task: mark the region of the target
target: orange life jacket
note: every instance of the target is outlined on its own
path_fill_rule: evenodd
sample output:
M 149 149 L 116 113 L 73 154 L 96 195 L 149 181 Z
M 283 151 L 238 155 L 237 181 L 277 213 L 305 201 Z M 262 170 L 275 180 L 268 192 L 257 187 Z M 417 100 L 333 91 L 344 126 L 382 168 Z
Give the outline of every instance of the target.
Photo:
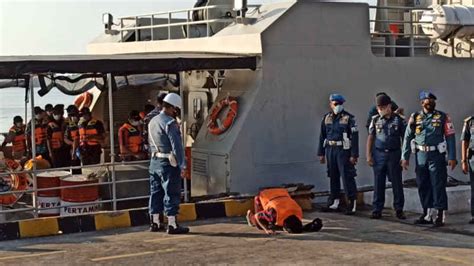
M 68 119 L 64 122 L 66 122 L 66 128 L 67 138 L 74 142 L 79 141 L 79 128 L 77 124 L 69 119 Z
M 275 188 L 273 189 L 266 189 L 260 192 L 259 197 L 264 210 L 268 210 L 272 208 L 276 211 L 277 217 L 276 226 L 283 226 L 284 220 L 293 215 L 297 217 L 302 221 L 303 213 L 301 207 L 291 198 L 286 189 L 280 188 Z
M 64 134 L 61 127 L 56 123 L 56 122 L 52 121 L 48 123 L 48 127 L 51 129 L 52 133 L 51 137 L 50 135 L 51 147 L 53 149 L 58 149 L 62 147 L 64 142 Z
M 98 129 L 97 128 L 97 122 L 99 122 L 95 119 L 92 119 L 86 123 L 82 123 L 79 127 L 79 134 L 81 143 L 84 143 L 91 146 L 101 145 L 98 141 L 94 140 L 87 140 L 85 139 L 89 136 L 98 135 L 99 133 Z
M 12 144 L 12 151 L 16 153 L 22 153 L 26 151 L 26 144 L 25 125 L 20 128 L 16 126 L 12 126 L 9 131 L 13 135 Z
M 42 145 L 45 144 L 45 143 L 47 139 L 47 129 L 45 125 L 40 122 L 36 121 L 35 126 L 35 142 L 36 146 Z
M 125 123 L 119 130 L 119 139 L 122 145 L 126 145 L 128 149 L 129 150 L 133 153 L 137 153 L 141 151 L 142 144 L 142 140 L 141 131 L 136 127 L 135 127 L 128 123 Z M 124 134 L 126 130 L 129 134 L 125 135 Z

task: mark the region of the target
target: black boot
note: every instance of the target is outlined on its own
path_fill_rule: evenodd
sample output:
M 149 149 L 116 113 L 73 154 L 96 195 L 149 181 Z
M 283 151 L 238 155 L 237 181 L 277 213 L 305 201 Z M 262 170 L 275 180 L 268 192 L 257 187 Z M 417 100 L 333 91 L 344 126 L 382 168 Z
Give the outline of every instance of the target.
M 333 198 L 328 198 L 328 201 L 326 207 L 323 207 L 321 211 L 324 212 L 334 212 L 339 211 L 340 200 L 339 198 L 331 199 Z
M 174 227 L 170 225 L 168 227 L 167 233 L 170 234 L 185 234 L 189 233 L 189 228 L 180 226 L 181 225 L 175 224 L 178 226 Z
M 437 210 L 437 214 L 436 218 L 434 222 L 434 227 L 440 227 L 444 226 L 445 222 L 444 219 L 445 221 L 445 214 L 444 210 Z
M 474 224 L 474 215 L 469 222 L 469 224 Z
M 406 218 L 405 214 L 404 214 L 403 210 L 396 210 L 396 217 L 401 220 L 405 220 Z
M 164 232 L 165 230 L 164 222 L 162 221 L 165 219 L 161 218 L 164 216 L 162 215 L 160 215 L 159 221 L 161 222 L 158 224 L 153 221 L 153 218 L 151 214 L 150 216 L 150 226 L 149 231 L 152 232 Z
M 431 209 L 428 208 L 423 210 L 423 214 L 421 215 L 419 219 L 415 220 L 414 224 L 420 225 L 433 224 L 433 221 L 431 215 Z
M 379 211 L 373 211 L 370 218 L 373 219 L 381 219 L 382 217 L 382 213 Z
M 345 215 L 354 215 L 356 211 L 356 201 L 355 199 L 353 200 L 349 200 L 349 202 L 346 208 Z

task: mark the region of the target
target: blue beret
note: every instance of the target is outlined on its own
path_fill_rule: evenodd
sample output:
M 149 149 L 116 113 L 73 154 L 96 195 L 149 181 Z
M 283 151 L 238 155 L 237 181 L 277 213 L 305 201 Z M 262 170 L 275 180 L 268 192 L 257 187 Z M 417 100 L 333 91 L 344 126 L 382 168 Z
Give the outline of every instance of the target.
M 341 94 L 331 94 L 329 98 L 330 101 L 335 101 L 340 103 L 344 103 L 345 101 L 344 95 L 343 97 Z
M 432 93 L 428 91 L 421 91 L 419 95 L 419 99 L 421 100 L 428 99 L 432 99 L 437 100 L 437 97 Z

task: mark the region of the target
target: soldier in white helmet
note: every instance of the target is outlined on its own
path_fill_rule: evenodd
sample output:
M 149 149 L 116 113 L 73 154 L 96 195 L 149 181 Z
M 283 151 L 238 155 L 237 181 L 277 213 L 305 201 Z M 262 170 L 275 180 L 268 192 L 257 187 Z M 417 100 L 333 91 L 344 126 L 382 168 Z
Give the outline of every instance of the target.
M 176 219 L 179 209 L 181 190 L 181 176 L 185 177 L 186 169 L 186 165 L 180 130 L 176 118 L 179 117 L 182 106 L 182 101 L 180 96 L 174 93 L 169 93 L 163 100 L 162 111 L 150 121 L 148 128 L 149 136 L 149 142 L 151 154 L 150 171 L 150 191 L 149 210 L 151 223 L 150 224 L 150 231 L 155 232 L 160 231 L 164 231 L 165 228 L 162 222 L 164 214 L 168 217 L 168 226 L 167 230 L 168 234 L 184 234 L 189 232 L 189 229 L 178 225 Z

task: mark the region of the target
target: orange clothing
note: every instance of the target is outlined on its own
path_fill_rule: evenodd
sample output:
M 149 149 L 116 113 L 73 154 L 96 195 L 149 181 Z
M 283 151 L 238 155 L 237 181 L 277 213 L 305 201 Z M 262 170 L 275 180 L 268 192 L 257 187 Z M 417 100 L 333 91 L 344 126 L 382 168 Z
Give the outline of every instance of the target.
M 138 153 L 142 151 L 142 148 L 143 142 L 141 130 L 137 127 L 133 126 L 129 123 L 127 122 L 122 125 L 119 130 L 118 133 L 120 147 L 120 151 L 121 153 L 125 153 L 125 152 L 122 147 L 126 147 L 130 152 L 134 153 Z
M 293 215 L 297 217 L 302 220 L 303 216 L 303 212 L 300 206 L 291 198 L 286 189 L 282 188 L 275 188 L 271 189 L 266 189 L 260 192 L 259 197 L 261 203 L 264 211 L 268 211 L 272 208 L 276 213 L 276 220 L 275 225 L 279 226 L 283 226 L 284 221 L 289 217 Z

